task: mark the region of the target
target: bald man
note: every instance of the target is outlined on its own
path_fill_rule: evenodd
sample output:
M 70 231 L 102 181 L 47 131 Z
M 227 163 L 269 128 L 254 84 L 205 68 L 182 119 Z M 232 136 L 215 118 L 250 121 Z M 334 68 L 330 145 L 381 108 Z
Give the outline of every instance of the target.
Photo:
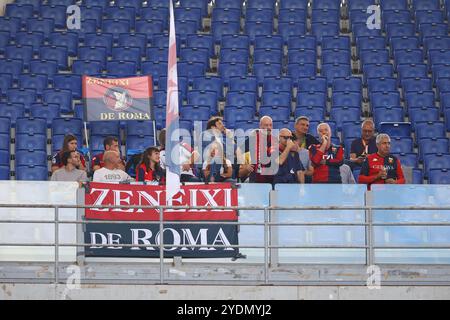
M 122 160 L 121 160 L 119 152 L 111 150 L 107 150 L 109 151 L 105 151 L 103 155 L 104 167 L 95 171 L 93 178 L 93 182 L 113 183 L 117 183 L 122 182 L 131 181 L 132 179 L 128 174 L 119 168 L 121 164 Z
M 274 183 L 304 183 L 305 178 L 304 173 L 305 170 L 300 160 L 299 152 L 297 152 L 298 146 L 293 140 L 293 135 L 291 131 L 286 128 L 282 128 L 279 133 L 279 157 L 277 160 L 279 167 L 277 172 L 274 178 Z

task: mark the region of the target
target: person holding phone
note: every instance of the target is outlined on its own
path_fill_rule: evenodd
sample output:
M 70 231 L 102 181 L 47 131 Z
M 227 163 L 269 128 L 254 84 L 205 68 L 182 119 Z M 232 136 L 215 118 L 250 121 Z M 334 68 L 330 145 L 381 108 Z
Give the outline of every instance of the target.
M 375 134 L 375 128 L 373 120 L 368 119 L 363 122 L 361 126 L 362 133 L 360 138 L 358 138 L 352 141 L 350 152 L 350 161 L 346 163 L 348 163 L 352 169 L 360 168 L 365 159 L 367 155 L 372 154 L 377 152 L 377 148 Z

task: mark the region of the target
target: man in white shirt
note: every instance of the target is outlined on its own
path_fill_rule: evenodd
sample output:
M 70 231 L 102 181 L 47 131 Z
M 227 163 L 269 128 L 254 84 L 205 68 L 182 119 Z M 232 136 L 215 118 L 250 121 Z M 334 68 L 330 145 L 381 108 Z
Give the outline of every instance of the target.
M 121 162 L 120 156 L 118 152 L 110 150 L 104 152 L 103 159 L 104 163 L 104 167 L 95 171 L 93 178 L 93 182 L 113 183 L 117 183 L 122 182 L 131 181 L 132 179 L 127 173 L 122 170 L 118 168 Z

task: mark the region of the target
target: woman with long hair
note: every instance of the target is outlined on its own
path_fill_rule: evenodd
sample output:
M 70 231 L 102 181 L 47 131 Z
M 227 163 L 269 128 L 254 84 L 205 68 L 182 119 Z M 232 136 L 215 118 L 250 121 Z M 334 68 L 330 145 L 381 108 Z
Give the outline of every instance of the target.
M 165 184 L 165 171 L 161 168 L 160 161 L 160 151 L 158 147 L 150 147 L 145 150 L 142 156 L 141 161 L 136 170 L 136 181 L 145 182 L 151 182 L 154 184 Z
M 78 144 L 77 137 L 71 134 L 67 134 L 64 138 L 63 142 L 62 147 L 52 158 L 52 165 L 51 169 L 52 173 L 63 166 L 62 157 L 63 154 L 68 151 L 77 151 Z M 87 170 L 86 169 L 85 159 L 82 154 L 80 154 L 80 164 L 78 168 L 77 169 L 83 170 Z

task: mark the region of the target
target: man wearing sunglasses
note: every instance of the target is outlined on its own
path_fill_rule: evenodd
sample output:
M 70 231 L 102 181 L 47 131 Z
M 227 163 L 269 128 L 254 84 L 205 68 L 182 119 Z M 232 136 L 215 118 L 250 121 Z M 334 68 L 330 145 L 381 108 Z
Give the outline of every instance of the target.
M 304 183 L 305 178 L 304 173 L 305 170 L 300 160 L 298 152 L 298 146 L 293 140 L 293 135 L 291 131 L 286 128 L 282 128 L 279 133 L 279 154 L 278 163 L 279 167 L 277 172 L 274 178 L 274 183 Z

